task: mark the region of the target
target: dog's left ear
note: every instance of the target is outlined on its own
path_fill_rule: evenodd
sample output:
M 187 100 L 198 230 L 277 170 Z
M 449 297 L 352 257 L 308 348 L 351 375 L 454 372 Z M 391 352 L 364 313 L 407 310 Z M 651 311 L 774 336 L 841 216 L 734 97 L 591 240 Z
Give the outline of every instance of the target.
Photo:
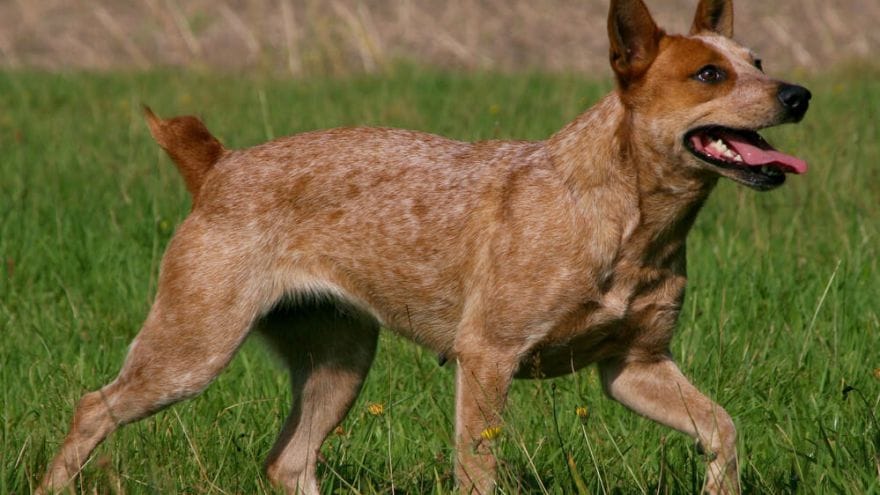
M 734 19 L 733 10 L 733 4 L 732 0 L 700 0 L 690 33 L 692 36 L 704 32 L 713 32 L 729 38 L 733 36 Z
M 660 41 L 664 32 L 657 27 L 650 13 L 642 0 L 611 0 L 608 21 L 608 32 L 610 44 L 610 61 L 621 87 L 626 88 L 628 84 L 642 76 L 651 65 L 657 55 Z

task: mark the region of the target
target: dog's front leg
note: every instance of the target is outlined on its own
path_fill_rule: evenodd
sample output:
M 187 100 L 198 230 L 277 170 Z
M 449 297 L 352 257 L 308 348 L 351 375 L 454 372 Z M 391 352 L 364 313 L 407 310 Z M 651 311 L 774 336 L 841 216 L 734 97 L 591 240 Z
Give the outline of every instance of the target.
M 734 425 L 729 415 L 725 410 L 705 396 L 690 383 L 672 360 L 664 356 L 653 362 L 629 362 L 617 361 L 600 363 L 600 369 L 605 390 L 613 398 L 637 413 L 696 438 L 710 460 L 704 492 L 712 494 L 739 494 L 739 489 L 736 450 L 736 434 Z
M 468 346 L 472 350 L 458 353 L 457 358 L 456 393 L 456 475 L 460 492 L 466 494 L 488 494 L 494 492 L 495 482 L 496 461 L 491 449 L 494 438 L 501 432 L 501 416 L 510 383 L 518 364 L 517 355 L 480 345 Z

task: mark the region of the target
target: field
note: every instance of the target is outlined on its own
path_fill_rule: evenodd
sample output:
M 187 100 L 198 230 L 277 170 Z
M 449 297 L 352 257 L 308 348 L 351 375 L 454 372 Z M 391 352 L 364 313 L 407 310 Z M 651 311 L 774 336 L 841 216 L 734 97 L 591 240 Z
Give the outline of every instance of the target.
M 316 128 L 360 124 L 417 128 L 462 139 L 545 138 L 610 89 L 610 83 L 569 75 L 449 74 L 403 66 L 381 76 L 295 80 L 169 72 L 106 75 L 0 72 L 0 419 L 0 493 L 30 493 L 65 433 L 75 400 L 112 379 L 151 302 L 163 248 L 188 209 L 188 198 L 175 168 L 149 137 L 138 107 L 147 102 L 161 115 L 197 113 L 229 147 L 245 147 L 273 137 Z M 739 427 L 743 485 L 748 493 L 880 493 L 880 270 L 880 78 L 876 72 L 845 70 L 807 80 L 816 97 L 805 122 L 765 133 L 779 148 L 806 158 L 813 168 L 775 192 L 760 194 L 723 181 L 700 216 L 689 240 L 689 291 L 673 350 L 686 374 L 730 412 Z M 634 415 L 603 396 L 593 369 L 563 379 L 515 382 L 500 440 L 502 493 L 695 493 L 700 487 L 705 462 L 690 439 Z M 290 396 L 284 374 L 258 339 L 251 339 L 225 373 L 201 396 L 120 431 L 98 450 L 76 485 L 84 493 L 271 493 L 260 466 L 287 412 Z M 453 368 L 438 366 L 436 356 L 386 332 L 364 391 L 341 428 L 324 444 L 323 493 L 448 493 L 452 491 Z M 586 419 L 574 413 L 579 405 L 588 408 Z

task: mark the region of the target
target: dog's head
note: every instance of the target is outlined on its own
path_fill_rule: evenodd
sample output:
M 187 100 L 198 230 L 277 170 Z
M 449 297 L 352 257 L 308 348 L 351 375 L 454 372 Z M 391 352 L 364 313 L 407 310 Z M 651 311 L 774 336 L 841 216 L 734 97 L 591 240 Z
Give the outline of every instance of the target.
M 808 167 L 804 161 L 775 150 L 756 131 L 788 122 L 799 122 L 807 111 L 811 95 L 807 89 L 768 77 L 763 71 L 761 61 L 749 50 L 731 39 L 733 32 L 732 0 L 700 0 L 690 33 L 686 36 L 668 35 L 658 28 L 642 0 L 612 0 L 608 22 L 611 66 L 615 73 L 620 97 L 632 117 L 633 131 L 654 143 L 670 162 L 694 169 L 709 170 L 756 189 L 768 190 L 783 184 L 786 173 L 803 174 Z

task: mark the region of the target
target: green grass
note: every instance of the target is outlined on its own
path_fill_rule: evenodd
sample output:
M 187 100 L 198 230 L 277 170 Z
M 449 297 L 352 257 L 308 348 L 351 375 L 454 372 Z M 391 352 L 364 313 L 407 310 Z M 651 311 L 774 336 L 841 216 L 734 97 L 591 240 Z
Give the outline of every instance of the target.
M 422 129 L 464 139 L 546 137 L 608 90 L 610 85 L 571 76 L 450 75 L 403 68 L 383 77 L 294 81 L 163 72 L 135 75 L 0 73 L 0 465 L 0 493 L 30 493 L 66 431 L 75 400 L 112 379 L 149 306 L 163 249 L 188 207 L 188 198 L 174 167 L 151 140 L 138 110 L 143 101 L 162 114 L 198 113 L 228 146 L 241 147 L 308 129 L 355 124 L 377 124 Z M 761 194 L 722 182 L 699 219 L 689 240 L 689 291 L 673 350 L 686 374 L 733 415 L 739 427 L 743 483 L 748 493 L 880 493 L 880 381 L 872 375 L 880 360 L 880 76 L 853 72 L 813 78 L 814 106 L 804 123 L 767 133 L 782 148 L 809 159 L 813 169 L 776 192 Z M 77 485 L 85 493 L 272 493 L 259 469 L 291 402 L 285 375 L 255 338 L 204 395 L 121 430 L 98 449 Z M 705 463 L 690 439 L 636 416 L 602 396 L 594 369 L 560 380 L 515 382 L 500 444 L 502 493 L 574 493 L 576 488 L 564 454 L 569 452 L 589 493 L 694 493 L 700 486 Z M 438 367 L 434 355 L 386 333 L 366 387 L 342 427 L 324 446 L 323 491 L 327 493 L 448 493 L 452 490 L 453 370 Z M 590 409 L 589 419 L 582 423 L 573 411 L 582 404 Z M 384 415 L 370 415 L 369 403 L 384 403 Z

